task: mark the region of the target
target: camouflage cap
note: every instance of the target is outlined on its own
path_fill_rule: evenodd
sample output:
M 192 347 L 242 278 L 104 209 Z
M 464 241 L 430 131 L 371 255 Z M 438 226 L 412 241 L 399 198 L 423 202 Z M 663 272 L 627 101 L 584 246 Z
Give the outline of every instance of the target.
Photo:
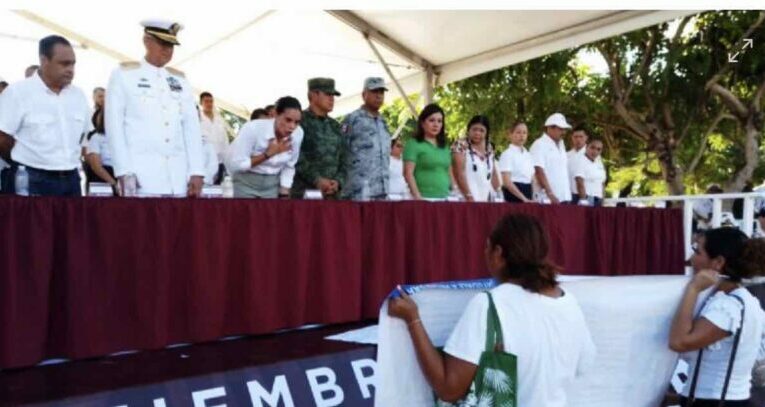
M 367 77 L 364 82 L 364 90 L 377 90 L 381 89 L 385 91 L 389 91 L 385 85 L 385 82 L 383 78 L 377 77 Z
M 328 78 L 312 78 L 308 80 L 308 91 L 320 91 L 324 93 L 337 96 L 341 95 L 335 88 L 335 83 L 334 79 Z

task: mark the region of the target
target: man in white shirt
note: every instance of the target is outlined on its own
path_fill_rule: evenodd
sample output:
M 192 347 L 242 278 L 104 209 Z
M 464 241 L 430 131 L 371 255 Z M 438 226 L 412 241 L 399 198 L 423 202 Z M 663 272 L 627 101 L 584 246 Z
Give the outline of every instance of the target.
M 200 95 L 200 102 L 201 108 L 200 123 L 203 140 L 214 148 L 218 159 L 218 171 L 215 177 L 214 184 L 216 185 L 220 184 L 225 174 L 225 166 L 223 165 L 227 148 L 229 144 L 229 138 L 230 128 L 228 124 L 218 113 L 215 108 L 213 95 L 209 92 L 202 92 Z
M 567 129 L 571 128 L 562 113 L 554 113 L 545 120 L 545 133 L 532 144 L 530 151 L 534 161 L 536 179 L 542 201 L 548 200 L 554 204 L 571 202 L 571 193 L 566 149 L 562 138 Z
M 40 40 L 39 47 L 40 67 L 36 74 L 12 85 L 3 93 L 0 109 L 0 157 L 17 165 L 24 165 L 29 178 L 28 191 L 29 195 L 52 196 L 81 196 L 78 168 L 80 164 L 80 149 L 79 142 L 82 134 L 87 131 L 89 110 L 85 94 L 72 84 L 76 59 L 74 51 L 69 41 L 60 36 L 52 35 Z
M 238 136 L 229 147 L 227 162 L 228 171 L 233 174 L 234 196 L 245 198 L 267 198 L 288 197 L 295 174 L 295 166 L 298 160 L 303 136 L 303 129 L 299 126 L 302 116 L 302 108 L 297 98 L 286 96 L 278 100 L 275 108 L 276 114 L 275 118 L 250 121 L 241 128 Z
M 179 45 L 176 35 L 183 28 L 179 23 L 164 21 L 145 21 L 141 23 L 145 27 L 143 41 L 146 52 L 144 60 L 137 62 L 126 62 L 113 71 L 107 87 L 105 113 L 107 139 L 112 149 L 115 175 L 119 181 L 121 194 L 125 196 L 179 196 L 198 197 L 202 190 L 204 171 L 204 158 L 199 117 L 191 87 L 182 72 L 166 66 L 172 58 L 175 45 Z
M 570 162 L 569 167 L 578 191 L 578 199 L 571 202 L 585 205 L 602 206 L 604 194 L 604 188 L 607 175 L 605 168 L 602 162 L 601 155 L 603 148 L 603 143 L 601 139 L 593 138 L 587 144 L 585 148 L 585 154 L 581 156 L 577 154 L 573 157 L 574 165 Z
M 569 179 L 572 195 L 572 203 L 577 204 L 583 191 L 579 191 L 574 176 L 574 172 L 577 161 L 577 157 L 581 157 L 585 155 L 586 147 L 589 136 L 588 132 L 583 125 L 578 125 L 572 130 L 571 137 L 571 149 L 567 152 Z

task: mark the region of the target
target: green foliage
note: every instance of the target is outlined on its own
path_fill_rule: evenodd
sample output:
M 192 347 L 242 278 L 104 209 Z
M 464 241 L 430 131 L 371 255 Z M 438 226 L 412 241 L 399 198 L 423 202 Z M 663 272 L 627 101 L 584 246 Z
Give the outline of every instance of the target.
M 662 174 L 659 158 L 669 148 L 677 166 L 684 169 L 692 163 L 701 149 L 706 149 L 697 166 L 684 174 L 682 181 L 686 194 L 701 191 L 710 183 L 726 183 L 744 164 L 744 136 L 740 123 L 732 118 L 724 119 L 704 138 L 718 113 L 726 111 L 721 102 L 706 90 L 706 83 L 726 65 L 731 50 L 739 50 L 738 63 L 727 66 L 719 83 L 744 101 L 750 101 L 757 87 L 765 78 L 765 53 L 759 52 L 765 44 L 765 30 L 762 26 L 753 33 L 754 49 L 741 50 L 744 44 L 742 37 L 759 15 L 758 11 L 703 12 L 689 20 L 682 33 L 675 38 L 677 21 L 635 31 L 575 49 L 570 49 L 522 63 L 488 72 L 436 89 L 434 97 L 447 113 L 446 130 L 452 140 L 465 134 L 465 126 L 473 115 L 484 114 L 491 120 L 491 142 L 501 150 L 508 144 L 506 137 L 507 130 L 515 120 L 525 121 L 529 128 L 529 144 L 541 134 L 543 121 L 552 112 L 563 112 L 571 124 L 586 124 L 591 133 L 604 139 L 604 159 L 609 168 L 609 196 L 632 183 L 632 195 L 668 193 L 668 185 Z M 636 134 L 613 109 L 615 74 L 625 87 L 632 83 L 629 108 L 636 119 L 661 129 L 668 138 L 653 140 Z M 402 137 L 409 138 L 417 125 L 402 100 L 395 100 L 382 111 L 393 132 L 403 122 Z M 585 50 L 607 51 L 618 63 L 617 71 L 607 75 L 593 73 L 579 61 L 578 55 Z M 645 69 L 640 70 L 648 44 L 653 39 L 655 44 Z M 765 165 L 760 165 L 753 176 L 756 184 L 765 175 Z M 760 142 L 760 162 L 765 162 L 765 149 Z

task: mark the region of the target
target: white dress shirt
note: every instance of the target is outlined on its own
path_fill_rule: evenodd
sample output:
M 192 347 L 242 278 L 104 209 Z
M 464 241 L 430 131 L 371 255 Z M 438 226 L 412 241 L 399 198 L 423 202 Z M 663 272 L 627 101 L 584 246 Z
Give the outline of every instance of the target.
M 544 133 L 541 137 L 534 141 L 530 149 L 534 162 L 535 167 L 543 169 L 552 190 L 560 202 L 572 201 L 569 176 L 568 171 L 568 161 L 564 143 L 562 139 L 556 143 L 548 134 Z
M 569 180 L 572 194 L 578 194 L 574 173 L 575 173 L 575 166 L 577 162 L 576 157 L 582 157 L 585 155 L 586 147 L 583 147 L 577 151 L 573 148 L 567 152 L 569 178 Z
M 80 137 L 87 131 L 89 119 L 89 109 L 86 96 L 78 87 L 71 85 L 64 88 L 57 95 L 44 83 L 38 73 L 24 80 L 12 84 L 4 91 L 0 107 L 0 130 L 14 137 L 16 141 L 11 153 L 13 160 L 27 166 L 40 169 L 61 171 L 76 169 L 80 164 Z
M 200 112 L 200 125 L 203 139 L 208 143 L 212 145 L 218 157 L 218 162 L 224 162 L 226 151 L 229 145 L 228 136 L 228 126 L 221 116 L 215 113 L 212 120 L 204 112 Z
M 209 143 L 205 140 L 203 140 L 203 150 L 205 158 L 205 171 L 203 183 L 207 185 L 214 185 L 214 179 L 218 171 L 220 161 L 218 160 L 218 156 L 213 145 Z
M 138 194 L 146 196 L 159 195 L 185 196 L 190 176 L 204 176 L 204 158 L 199 118 L 191 86 L 179 71 L 154 66 L 143 60 L 139 63 L 125 63 L 113 71 L 107 88 L 105 120 L 107 138 L 112 149 L 115 176 L 119 177 L 128 174 L 134 174 L 139 182 Z
M 604 195 L 603 186 L 606 179 L 606 173 L 605 168 L 600 157 L 597 157 L 594 161 L 589 159 L 586 155 L 580 155 L 576 154 L 572 157 L 573 163 L 569 163 L 572 173 L 572 178 L 581 177 L 584 182 L 585 192 L 588 197 L 596 197 L 602 199 Z M 584 197 L 580 197 L 582 200 Z
M 103 166 L 113 166 L 111 149 L 109 147 L 108 143 L 104 134 L 100 133 L 94 133 L 90 139 L 86 142 L 87 147 L 86 154 L 97 154 L 100 156 L 101 162 Z
M 242 172 L 250 172 L 267 175 L 280 175 L 280 186 L 284 188 L 291 188 L 295 173 L 295 165 L 298 159 L 303 136 L 303 129 L 298 126 L 290 136 L 292 141 L 291 150 L 271 156 L 265 161 L 254 167 L 251 166 L 251 157 L 265 152 L 270 141 L 276 138 L 275 129 L 275 119 L 262 119 L 248 122 L 241 128 L 237 138 L 230 144 L 226 164 L 229 173 Z
M 500 155 L 499 168 L 500 173 L 507 172 L 511 173 L 511 181 L 515 183 L 531 184 L 534 174 L 534 162 L 530 152 L 526 148 L 510 144 L 506 150 Z

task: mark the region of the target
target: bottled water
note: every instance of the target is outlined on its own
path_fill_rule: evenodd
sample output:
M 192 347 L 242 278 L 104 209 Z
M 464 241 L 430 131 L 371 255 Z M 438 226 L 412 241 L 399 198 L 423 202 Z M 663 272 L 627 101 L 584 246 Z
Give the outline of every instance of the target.
M 370 194 L 369 181 L 365 179 L 362 184 L 361 192 L 360 196 L 360 200 L 365 202 L 370 200 Z
M 231 176 L 227 175 L 224 178 L 223 182 L 221 183 L 222 189 L 222 194 L 224 198 L 232 198 L 234 194 L 233 191 L 233 182 Z
M 28 173 L 24 165 L 20 165 L 17 169 L 15 176 L 15 190 L 17 195 L 22 196 L 29 196 L 29 178 Z

